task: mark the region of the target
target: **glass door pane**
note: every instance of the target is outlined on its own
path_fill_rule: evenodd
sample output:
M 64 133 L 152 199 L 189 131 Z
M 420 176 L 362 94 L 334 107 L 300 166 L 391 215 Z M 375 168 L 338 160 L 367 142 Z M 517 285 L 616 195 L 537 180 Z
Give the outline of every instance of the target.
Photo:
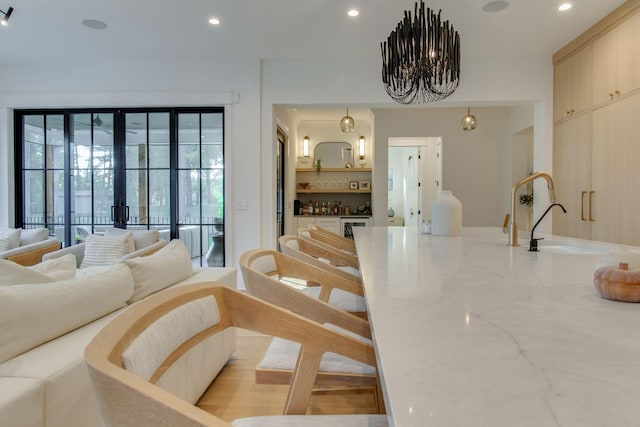
M 65 154 L 64 137 L 64 116 L 60 114 L 35 114 L 23 116 L 22 125 L 23 140 L 22 151 L 23 163 L 22 168 L 23 208 L 23 217 L 22 228 L 48 227 L 51 234 L 56 234 L 56 230 L 64 225 L 64 158 Z
M 125 113 L 125 129 L 126 151 L 125 157 L 126 171 L 126 203 L 129 213 L 127 228 L 151 228 L 160 229 L 161 237 L 166 240 L 170 240 L 170 117 L 170 112 L 163 112 L 145 113 Z
M 164 239 L 181 238 L 187 245 L 195 264 L 224 265 L 224 191 L 223 108 L 168 108 L 149 111 L 140 109 L 116 110 L 17 111 L 17 117 L 22 119 L 18 153 L 22 156 L 16 189 L 18 223 L 25 228 L 47 226 L 54 235 L 66 245 L 80 243 L 90 234 L 103 232 L 106 227 L 151 228 L 159 229 Z
M 178 236 L 187 243 L 193 259 L 202 265 L 217 266 L 224 266 L 224 184 L 223 121 L 222 111 L 212 113 L 178 113 Z
M 93 114 L 89 113 L 79 113 L 70 115 L 70 168 L 71 184 L 69 188 L 71 195 L 71 244 L 80 243 L 90 234 L 103 231 L 107 227 L 112 227 L 118 214 L 114 205 L 114 193 L 115 161 L 113 128 L 114 118 L 112 113 Z

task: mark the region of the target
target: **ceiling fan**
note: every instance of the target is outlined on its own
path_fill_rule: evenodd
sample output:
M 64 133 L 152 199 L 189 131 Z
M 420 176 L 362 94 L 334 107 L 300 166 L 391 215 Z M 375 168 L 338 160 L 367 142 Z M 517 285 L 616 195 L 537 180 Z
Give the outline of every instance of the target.
M 102 131 L 110 135 L 113 135 L 112 124 L 105 124 L 103 120 L 98 113 L 94 117 L 91 122 L 94 128 L 98 128 Z M 130 134 L 139 134 L 135 131 L 127 128 L 126 132 Z M 90 127 L 89 123 L 81 123 L 89 128 Z

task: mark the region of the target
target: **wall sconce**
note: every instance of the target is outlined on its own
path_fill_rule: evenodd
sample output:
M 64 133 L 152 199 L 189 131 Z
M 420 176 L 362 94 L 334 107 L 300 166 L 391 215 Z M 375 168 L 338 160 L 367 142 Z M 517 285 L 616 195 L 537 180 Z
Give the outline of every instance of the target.
M 309 137 L 307 136 L 305 136 L 303 140 L 303 156 L 305 157 L 309 157 L 310 153 L 309 141 Z
M 364 159 L 365 159 L 365 138 L 364 136 L 360 136 L 359 141 L 359 157 L 360 161 L 359 163 L 361 167 L 364 167 L 366 163 Z
M 0 22 L 1 25 L 6 26 L 8 25 L 8 21 L 13 11 L 13 7 L 9 7 L 6 12 L 5 12 L 1 10 L 0 11 L 1 14 L 4 15 Z

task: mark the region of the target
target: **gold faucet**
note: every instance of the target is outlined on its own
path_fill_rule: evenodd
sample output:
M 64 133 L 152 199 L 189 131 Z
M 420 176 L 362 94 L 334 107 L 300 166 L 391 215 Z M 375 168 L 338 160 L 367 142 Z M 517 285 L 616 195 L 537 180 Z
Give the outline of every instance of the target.
M 520 187 L 525 184 L 539 178 L 543 178 L 547 181 L 550 203 L 556 203 L 556 197 L 554 183 L 552 177 L 546 172 L 541 171 L 532 174 L 529 176 L 519 181 L 514 185 L 512 193 L 512 202 L 509 227 L 509 246 L 519 246 L 518 241 L 518 230 L 516 221 L 517 197 L 517 192 Z

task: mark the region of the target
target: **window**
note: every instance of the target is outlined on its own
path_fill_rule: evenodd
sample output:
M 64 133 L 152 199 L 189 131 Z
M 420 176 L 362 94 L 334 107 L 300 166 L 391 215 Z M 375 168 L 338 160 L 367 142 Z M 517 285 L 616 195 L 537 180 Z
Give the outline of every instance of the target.
M 201 265 L 224 266 L 224 108 L 175 108 L 160 109 L 62 110 L 21 110 L 16 112 L 16 161 L 22 166 L 16 170 L 16 216 L 20 225 L 27 228 L 46 227 L 67 246 L 81 242 L 91 233 L 99 233 L 112 226 L 130 229 L 159 229 L 163 239 L 178 238 L 184 241 L 195 263 Z

